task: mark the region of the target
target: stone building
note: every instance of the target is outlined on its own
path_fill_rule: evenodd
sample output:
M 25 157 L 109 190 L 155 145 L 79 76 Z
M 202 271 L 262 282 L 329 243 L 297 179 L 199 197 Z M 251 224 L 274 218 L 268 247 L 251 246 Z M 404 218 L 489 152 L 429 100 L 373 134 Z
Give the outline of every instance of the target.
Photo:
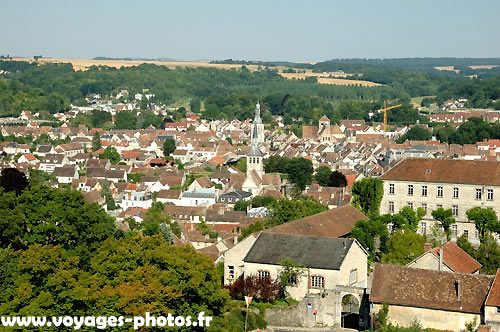
M 454 217 L 457 222 L 451 226 L 452 235 L 453 239 L 464 234 L 473 242 L 479 243 L 479 235 L 473 222 L 467 219 L 466 211 L 474 207 L 491 208 L 500 216 L 500 163 L 487 161 L 420 159 L 409 158 L 402 161 L 380 177 L 384 182 L 384 194 L 380 209 L 381 214 L 396 213 L 405 206 L 409 206 L 414 209 L 423 208 L 428 212 L 420 223 L 418 233 L 423 234 L 429 233 L 434 222 L 430 212 L 439 208 L 451 209 Z

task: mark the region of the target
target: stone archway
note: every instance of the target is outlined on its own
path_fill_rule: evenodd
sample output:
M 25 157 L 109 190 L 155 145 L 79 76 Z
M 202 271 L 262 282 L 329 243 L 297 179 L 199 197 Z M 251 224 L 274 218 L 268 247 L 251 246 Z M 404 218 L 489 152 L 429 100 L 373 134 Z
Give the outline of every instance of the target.
M 342 297 L 341 308 L 341 327 L 348 328 L 359 329 L 359 323 L 360 301 L 356 296 L 352 294 L 346 294 Z

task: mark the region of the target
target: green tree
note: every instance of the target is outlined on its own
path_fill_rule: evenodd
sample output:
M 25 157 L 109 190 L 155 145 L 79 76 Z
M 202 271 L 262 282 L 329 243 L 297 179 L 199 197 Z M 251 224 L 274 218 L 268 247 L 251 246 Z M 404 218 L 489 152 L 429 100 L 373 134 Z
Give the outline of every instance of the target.
M 201 103 L 200 99 L 196 98 L 192 98 L 190 102 L 190 106 L 191 112 L 196 113 L 200 113 L 201 107 Z
M 116 148 L 108 146 L 104 151 L 99 157 L 99 159 L 106 159 L 110 161 L 112 165 L 113 164 L 118 164 L 120 161 L 120 156 L 116 149 Z
M 243 173 L 246 173 L 247 165 L 247 159 L 245 158 L 239 159 L 235 166 L 237 169 Z
M 292 200 L 285 198 L 280 199 L 271 205 L 271 215 L 265 222 L 266 228 L 272 227 L 278 225 L 325 211 L 329 208 L 326 206 L 319 203 L 310 197 L 301 196 L 296 199 Z
M 454 218 L 452 216 L 452 210 L 450 209 L 446 209 L 440 208 L 431 212 L 432 216 L 432 217 L 437 220 L 445 232 L 449 235 L 450 235 L 450 226 L 456 222 Z
M 90 253 L 94 250 L 107 238 L 115 235 L 116 231 L 113 218 L 107 215 L 105 211 L 95 203 L 89 204 L 84 201 L 83 196 L 80 192 L 67 190 L 63 191 L 45 186 L 38 186 L 25 191 L 20 195 L 16 197 L 14 193 L 0 192 L 0 209 L 2 213 L 0 220 L 0 246 L 5 247 L 10 246 L 15 249 L 24 249 L 33 244 L 58 245 L 79 255 L 81 260 L 88 259 Z
M 429 131 L 417 125 L 412 128 L 400 138 L 396 142 L 400 144 L 403 143 L 407 140 L 430 140 L 432 137 L 432 133 Z
M 421 255 L 424 251 L 425 238 L 411 231 L 407 231 L 405 232 L 397 232 L 392 235 L 387 243 L 387 253 L 382 254 L 382 263 L 405 265 Z
M 92 141 L 92 151 L 94 151 L 94 152 L 98 150 L 102 147 L 100 135 L 101 134 L 97 131 L 96 131 L 93 136 Z
M 328 186 L 330 176 L 332 173 L 332 172 L 329 167 L 325 166 L 321 166 L 316 169 L 316 174 L 315 172 L 314 178 L 317 183 L 322 186 Z
M 289 176 L 289 180 L 296 184 L 303 191 L 307 185 L 311 184 L 312 179 L 313 169 L 312 161 L 308 159 L 302 158 L 292 158 L 289 162 L 287 166 L 286 172 Z
M 476 228 L 480 235 L 480 239 L 483 240 L 487 231 L 498 233 L 500 232 L 500 223 L 494 210 L 490 208 L 483 208 L 476 207 L 469 209 L 466 213 L 468 219 L 474 221 Z
M 22 193 L 22 192 L 29 184 L 25 174 L 15 168 L 5 168 L 1 171 L 0 180 L 0 187 L 6 192 L 14 192 L 18 195 Z
M 137 118 L 135 113 L 128 111 L 122 110 L 124 111 L 119 111 L 115 116 L 115 125 L 116 129 L 136 129 L 137 127 Z
M 353 196 L 352 204 L 359 209 L 366 215 L 378 215 L 383 195 L 383 183 L 381 179 L 377 178 L 366 178 L 355 182 L 353 186 L 352 192 Z
M 174 139 L 169 138 L 167 139 L 166 139 L 163 145 L 163 152 L 165 157 L 168 156 L 170 156 L 171 153 L 175 151 L 176 147 L 176 144 Z
M 347 180 L 344 174 L 338 171 L 335 171 L 331 173 L 331 174 L 328 181 L 328 186 L 331 187 L 346 187 L 347 185 Z

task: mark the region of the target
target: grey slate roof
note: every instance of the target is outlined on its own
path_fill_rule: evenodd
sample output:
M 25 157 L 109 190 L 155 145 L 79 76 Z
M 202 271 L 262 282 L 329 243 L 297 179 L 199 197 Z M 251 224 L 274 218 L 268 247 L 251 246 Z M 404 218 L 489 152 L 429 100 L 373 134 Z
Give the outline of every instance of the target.
M 335 270 L 339 270 L 343 261 L 354 241 L 351 239 L 334 239 L 330 238 L 301 236 L 284 234 L 266 233 L 261 233 L 244 259 L 244 262 L 253 263 L 279 265 L 282 260 L 286 258 L 290 258 L 299 264 L 312 268 Z

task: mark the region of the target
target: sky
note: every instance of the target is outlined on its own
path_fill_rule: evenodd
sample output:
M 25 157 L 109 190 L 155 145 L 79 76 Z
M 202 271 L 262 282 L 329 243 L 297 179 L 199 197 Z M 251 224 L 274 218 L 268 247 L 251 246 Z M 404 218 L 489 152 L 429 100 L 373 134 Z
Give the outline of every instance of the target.
M 0 54 L 4 55 L 32 57 L 39 54 L 45 57 L 89 59 L 97 56 L 146 58 L 167 58 L 179 60 L 219 60 L 232 58 L 242 60 L 314 62 L 340 58 L 462 57 L 500 57 L 500 0 L 415 0 L 302 0 L 250 0 L 184 0 L 180 1 L 158 0 L 44 0 L 0 0 Z

